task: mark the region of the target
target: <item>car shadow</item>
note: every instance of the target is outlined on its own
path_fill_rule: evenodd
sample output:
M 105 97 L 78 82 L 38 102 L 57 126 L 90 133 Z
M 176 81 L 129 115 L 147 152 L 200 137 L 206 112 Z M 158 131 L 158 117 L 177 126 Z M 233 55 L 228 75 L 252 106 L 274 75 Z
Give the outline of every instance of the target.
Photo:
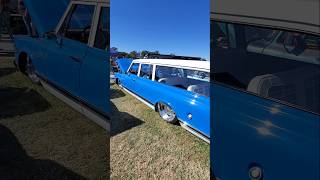
M 14 135 L 6 126 L 0 125 L 0 175 L 1 179 L 8 179 L 12 180 L 25 179 L 40 179 L 38 180 L 46 179 L 50 180 L 57 179 L 77 179 L 81 180 L 86 178 L 81 176 L 57 163 L 57 162 L 51 160 L 39 159 L 35 159 L 31 157 L 27 154 L 18 140 Z
M 41 112 L 45 111 L 51 107 L 51 106 L 48 101 L 39 94 L 39 93 L 32 89 L 24 88 L 14 88 L 10 87 L 2 88 L 0 86 L 0 119 L 12 117 L 19 116 L 36 113 L 37 112 Z
M 16 72 L 15 68 L 1 68 L 0 71 L 0 78 L 11 74 L 15 72 Z
M 122 91 L 118 89 L 116 89 L 110 88 L 110 99 L 114 99 L 124 97 L 125 95 L 126 94 Z
M 111 129 L 111 136 L 114 136 L 121 133 L 138 126 L 144 123 L 144 122 L 133 116 L 125 112 L 120 112 L 115 105 L 112 102 L 110 103 L 111 107 L 111 121 L 110 125 Z

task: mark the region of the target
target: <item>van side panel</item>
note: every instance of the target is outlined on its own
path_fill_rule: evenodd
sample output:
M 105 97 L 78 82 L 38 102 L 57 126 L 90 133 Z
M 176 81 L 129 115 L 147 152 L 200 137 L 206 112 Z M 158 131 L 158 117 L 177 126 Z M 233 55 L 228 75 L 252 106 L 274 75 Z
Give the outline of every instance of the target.
M 320 134 L 319 130 L 320 124 L 320 120 L 318 115 L 295 109 L 291 107 L 236 90 L 216 84 L 212 85 L 213 107 L 212 140 L 215 140 L 211 144 L 211 157 L 213 160 L 211 166 L 214 172 L 215 176 L 225 179 L 248 179 L 248 169 L 253 166 L 258 166 L 262 168 L 264 180 L 291 179 L 320 179 L 319 172 L 320 167 L 319 162 L 319 138 Z

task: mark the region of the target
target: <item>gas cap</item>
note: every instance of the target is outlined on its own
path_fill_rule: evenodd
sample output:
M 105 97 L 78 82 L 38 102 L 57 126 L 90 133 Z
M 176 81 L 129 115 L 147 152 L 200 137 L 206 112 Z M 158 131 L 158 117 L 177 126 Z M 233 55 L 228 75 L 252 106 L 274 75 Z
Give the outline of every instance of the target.
M 262 167 L 256 166 L 254 166 L 250 168 L 249 171 L 249 176 L 250 180 L 262 180 L 263 178 L 263 172 L 261 168 Z

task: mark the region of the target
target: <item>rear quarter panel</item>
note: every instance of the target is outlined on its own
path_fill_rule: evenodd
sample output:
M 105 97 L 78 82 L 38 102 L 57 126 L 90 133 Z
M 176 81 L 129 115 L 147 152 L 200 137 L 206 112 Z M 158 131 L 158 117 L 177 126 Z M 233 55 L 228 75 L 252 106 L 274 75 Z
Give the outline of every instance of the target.
M 258 165 L 263 169 L 264 175 L 264 180 L 301 179 L 319 179 L 319 151 L 319 135 L 320 120 L 319 115 L 313 114 L 278 103 L 270 100 L 264 99 L 245 93 L 215 84 L 212 87 L 212 93 L 214 98 L 212 111 L 213 117 L 212 129 L 211 158 L 212 158 L 211 165 L 215 175 L 223 179 L 248 179 L 248 170 L 250 165 L 254 164 Z

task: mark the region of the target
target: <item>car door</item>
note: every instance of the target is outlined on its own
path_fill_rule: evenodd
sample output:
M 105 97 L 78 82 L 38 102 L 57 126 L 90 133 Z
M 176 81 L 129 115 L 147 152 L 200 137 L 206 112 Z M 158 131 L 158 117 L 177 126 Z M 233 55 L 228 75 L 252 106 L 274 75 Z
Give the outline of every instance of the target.
M 211 130 L 213 142 L 211 146 L 211 155 L 213 159 L 211 166 L 215 175 L 221 179 L 262 179 L 267 180 L 272 179 L 319 179 L 319 166 L 320 102 L 320 65 L 312 61 L 312 54 L 304 55 L 310 48 L 319 52 L 320 48 L 304 47 L 305 53 L 300 53 L 294 57 L 283 54 L 278 50 L 272 53 L 264 54 L 260 52 L 249 52 L 245 45 L 247 39 L 239 33 L 233 39 L 227 38 L 228 44 L 232 44 L 234 40 L 238 45 L 232 47 L 220 48 L 215 44 L 211 45 L 217 49 L 212 51 L 214 61 L 212 93 L 212 117 Z M 270 32 L 269 28 L 261 28 L 245 25 L 226 23 L 241 31 L 249 28 L 259 34 Z M 240 56 L 234 52 L 244 52 Z M 214 40 L 219 37 L 213 35 Z
M 130 91 L 135 92 L 133 93 L 137 93 L 137 89 L 138 89 L 136 82 L 139 77 L 138 77 L 140 65 L 139 63 L 132 63 L 132 64 L 128 70 L 127 74 L 127 78 L 125 78 L 125 79 L 123 83 L 124 83 L 123 85 Z
M 109 30 L 109 14 L 110 8 L 105 4 L 99 3 L 95 15 L 93 28 L 93 32 L 90 37 L 89 44 L 89 48 L 87 54 L 82 63 L 80 70 L 80 95 L 81 99 L 85 101 L 89 105 L 93 107 L 101 112 L 105 113 L 109 112 L 109 73 L 110 69 L 109 66 L 109 43 L 110 39 Z
M 149 64 L 141 64 L 140 67 L 139 77 L 135 79 L 135 85 L 136 93 L 141 97 L 152 104 L 151 101 L 152 98 L 150 98 L 153 94 L 154 93 L 153 88 L 154 88 L 153 85 L 152 77 L 153 65 Z
M 48 75 L 47 79 L 66 92 L 72 94 L 72 96 L 79 96 L 79 78 L 80 68 L 86 56 L 88 48 L 90 34 L 93 22 L 93 18 L 95 11 L 96 3 L 92 2 L 83 4 L 80 4 L 76 2 L 72 2 L 69 7 L 67 11 L 58 26 L 56 32 L 56 38 L 47 38 L 45 44 L 46 52 L 45 59 L 48 61 L 47 66 Z

